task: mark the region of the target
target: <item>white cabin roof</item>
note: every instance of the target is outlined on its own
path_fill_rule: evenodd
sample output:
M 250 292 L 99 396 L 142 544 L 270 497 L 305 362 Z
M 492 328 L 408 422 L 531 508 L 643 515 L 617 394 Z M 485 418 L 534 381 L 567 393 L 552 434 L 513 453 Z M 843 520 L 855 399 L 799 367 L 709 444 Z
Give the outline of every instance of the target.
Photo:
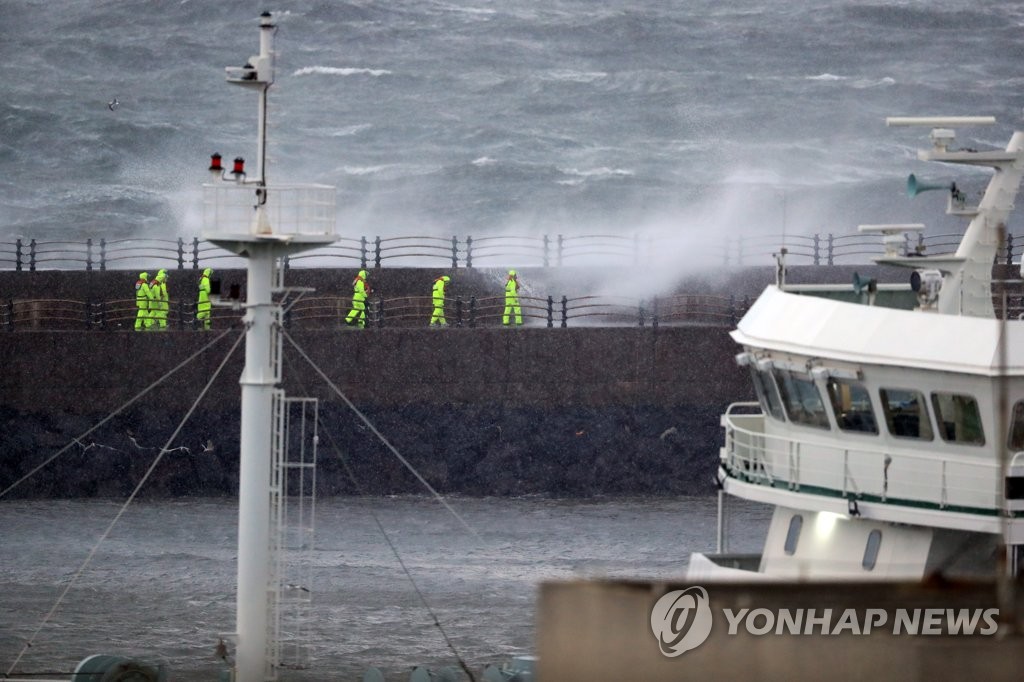
M 996 319 L 951 315 L 871 306 L 782 291 L 776 286 L 768 286 L 731 334 L 733 339 L 744 346 L 863 364 L 892 365 L 991 376 L 999 374 L 998 344 L 1000 321 Z M 1006 375 L 1024 375 L 1024 322 L 1011 320 L 1006 323 L 1007 345 Z

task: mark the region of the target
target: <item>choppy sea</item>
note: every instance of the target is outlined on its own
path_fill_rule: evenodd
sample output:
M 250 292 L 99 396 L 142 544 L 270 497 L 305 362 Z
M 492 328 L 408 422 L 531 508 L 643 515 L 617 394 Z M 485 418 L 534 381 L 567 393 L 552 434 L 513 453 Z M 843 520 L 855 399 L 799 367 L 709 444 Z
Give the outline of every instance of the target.
M 350 236 L 641 233 L 675 236 L 852 232 L 859 223 L 925 221 L 931 230 L 948 230 L 941 202 L 908 201 L 903 182 L 909 172 L 949 181 L 915 159 L 927 132 L 885 128 L 886 115 L 996 115 L 996 127 L 961 130 L 964 146 L 1003 146 L 1024 108 L 1024 3 L 1004 0 L 548 0 L 299 0 L 270 6 L 245 0 L 153 2 L 141 0 L 7 0 L 0 28 L 0 241 L 193 236 L 201 232 L 199 202 L 210 153 L 256 160 L 256 99 L 250 92 L 224 85 L 224 66 L 239 66 L 258 49 L 258 15 L 274 12 L 279 59 L 270 98 L 269 180 L 336 185 L 339 231 Z M 368 512 L 377 512 L 459 650 L 475 668 L 532 650 L 534 588 L 539 580 L 587 576 L 680 576 L 690 553 L 714 547 L 714 498 L 607 500 L 458 500 L 455 505 L 483 539 L 468 538 L 431 500 L 418 498 L 324 500 L 319 508 L 310 668 L 294 679 L 350 679 L 371 664 L 396 672 L 417 664 L 451 664 L 451 658 Z M 31 638 L 35 644 L 17 669 L 61 672 L 89 653 L 116 650 L 145 658 L 157 651 L 181 680 L 210 678 L 219 668 L 213 654 L 216 633 L 232 630 L 236 507 L 227 500 L 145 502 L 131 509 L 45 628 L 33 633 L 118 507 L 116 501 L 0 501 L 0 673 Z M 733 549 L 757 549 L 767 518 L 763 509 L 742 508 L 733 527 L 743 535 Z M 981 174 L 956 177 L 966 191 L 980 189 Z
M 258 14 L 267 9 L 276 16 L 277 78 L 270 95 L 269 180 L 325 183 L 337 186 L 339 230 L 346 235 L 423 235 L 652 233 L 661 235 L 850 232 L 863 222 L 921 221 L 945 230 L 942 201 L 909 203 L 902 189 L 907 172 L 922 172 L 913 151 L 925 143 L 926 132 L 884 128 L 885 115 L 996 115 L 999 126 L 962 131 L 965 145 L 1004 145 L 1024 106 L 1024 3 L 1005 0 L 610 0 L 598 3 L 581 0 L 299 0 L 277 5 L 242 0 L 153 2 L 141 0 L 8 0 L 0 27 L 0 238 L 66 239 L 194 236 L 200 232 L 199 191 L 211 152 L 255 161 L 256 102 L 253 93 L 224 84 L 224 66 L 239 66 L 258 51 Z
M 317 502 L 315 544 L 310 563 L 311 608 L 302 639 L 305 669 L 283 671 L 281 679 L 309 681 L 358 679 L 369 666 L 379 667 L 392 679 L 405 679 L 414 666 L 444 667 L 457 665 L 416 590 L 421 592 L 458 652 L 479 677 L 485 666 L 534 652 L 534 614 L 537 586 L 541 581 L 605 577 L 681 578 L 692 551 L 714 551 L 717 521 L 715 497 L 588 500 L 524 498 L 453 499 L 448 502 L 477 534 L 470 533 L 435 500 L 423 497 L 321 499 Z M 120 508 L 121 501 L 20 501 L 0 503 L 0 673 L 7 673 L 28 640 L 32 642 L 16 666 L 15 672 L 69 672 L 84 657 L 98 653 L 122 655 L 150 664 L 165 663 L 171 680 L 212 680 L 224 666 L 214 654 L 219 634 L 234 631 L 237 504 L 229 500 L 144 501 L 129 508 L 45 625 L 41 624 Z M 770 513 L 765 507 L 736 500 L 730 502 L 731 551 L 759 551 Z M 377 525 L 375 515 L 416 583 L 414 589 Z

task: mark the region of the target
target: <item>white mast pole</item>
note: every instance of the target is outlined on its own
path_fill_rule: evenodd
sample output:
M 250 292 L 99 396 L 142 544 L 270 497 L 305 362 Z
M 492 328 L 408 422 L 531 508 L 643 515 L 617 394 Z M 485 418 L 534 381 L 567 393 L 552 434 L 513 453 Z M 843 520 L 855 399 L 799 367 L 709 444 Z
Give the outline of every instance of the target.
M 275 374 L 271 365 L 272 285 L 275 255 L 271 244 L 251 251 L 248 263 L 245 366 L 241 378 L 241 417 L 236 630 L 238 637 L 236 656 L 237 681 L 242 682 L 257 682 L 265 679 L 265 663 L 268 644 L 268 604 L 270 584 L 270 505 L 272 400 Z
M 276 254 L 273 244 L 253 244 L 249 254 L 245 321 L 247 325 L 245 366 L 241 378 L 241 419 L 236 629 L 238 636 L 236 656 L 236 679 L 240 682 L 260 682 L 266 678 L 266 662 L 268 647 L 270 584 L 270 503 L 272 420 L 272 402 L 275 372 L 271 364 L 272 286 Z M 266 199 L 265 170 L 267 92 L 273 80 L 273 26 L 269 12 L 261 15 L 260 54 L 250 60 L 259 92 L 256 225 L 262 216 Z

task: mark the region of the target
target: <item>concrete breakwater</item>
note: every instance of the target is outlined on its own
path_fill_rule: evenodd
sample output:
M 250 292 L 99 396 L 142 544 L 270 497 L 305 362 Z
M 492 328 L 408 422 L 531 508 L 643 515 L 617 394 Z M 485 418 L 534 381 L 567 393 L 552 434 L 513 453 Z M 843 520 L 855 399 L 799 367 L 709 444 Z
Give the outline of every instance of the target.
M 293 334 L 296 344 L 434 486 L 445 492 L 471 495 L 704 493 L 710 490 L 721 435 L 717 416 L 729 402 L 752 397 L 746 376 L 734 363 L 735 347 L 725 327 L 691 326 L 650 328 L 390 329 L 300 331 Z M 24 331 L 0 335 L 0 490 L 7 487 L 217 337 L 218 332 L 112 333 Z M 130 491 L 192 405 L 240 333 L 230 330 L 221 341 L 79 441 L 10 494 L 21 496 L 117 496 Z M 286 341 L 283 386 L 288 393 L 321 399 L 319 490 L 325 494 L 422 492 L 422 487 L 310 366 Z M 244 357 L 240 345 L 165 455 L 146 490 L 151 495 L 233 494 L 237 483 L 239 379 Z

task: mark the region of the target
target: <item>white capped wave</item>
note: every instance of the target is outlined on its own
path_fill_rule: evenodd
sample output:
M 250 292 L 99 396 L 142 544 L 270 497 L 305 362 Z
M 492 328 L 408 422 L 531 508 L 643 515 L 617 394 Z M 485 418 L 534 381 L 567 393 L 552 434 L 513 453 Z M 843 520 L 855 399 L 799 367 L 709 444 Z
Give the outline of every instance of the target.
M 368 123 L 357 124 L 341 128 L 327 133 L 332 137 L 347 137 L 352 136 L 369 129 L 373 127 L 373 125 Z
M 474 15 L 486 15 L 488 16 L 496 14 L 496 10 L 489 8 L 467 7 L 461 7 L 453 5 L 443 5 L 438 8 L 442 11 Z
M 598 167 L 598 168 L 582 170 L 574 168 L 563 169 L 559 169 L 563 174 L 585 178 L 592 177 L 615 177 L 632 176 L 636 174 L 633 170 L 604 167 Z
M 890 77 L 884 77 L 880 79 L 859 79 L 853 82 L 851 86 L 857 89 L 864 89 L 878 87 L 882 87 L 894 85 L 896 81 Z
M 342 166 L 342 169 L 346 174 L 358 176 L 377 174 L 389 168 L 389 165 L 385 164 L 386 165 L 362 166 Z
M 294 76 L 317 75 L 338 75 L 342 76 L 357 75 L 369 75 L 377 77 L 392 74 L 392 71 L 384 69 L 376 69 L 349 67 L 308 66 L 298 69 L 293 74 Z
M 493 165 L 497 163 L 495 159 L 485 156 L 473 160 L 471 163 L 475 166 L 484 166 Z
M 572 177 L 556 179 L 556 184 L 567 186 L 578 186 L 583 184 L 588 180 L 596 178 L 599 179 L 617 177 L 626 177 L 635 175 L 635 172 L 630 170 L 605 167 L 600 167 L 596 168 L 583 170 L 574 168 L 564 168 L 558 170 L 563 174 Z
M 545 80 L 575 82 L 580 83 L 590 83 L 608 77 L 607 72 L 584 72 L 568 69 L 548 70 L 543 76 Z
M 828 82 L 849 81 L 849 86 L 858 89 L 862 89 L 894 85 L 896 81 L 890 77 L 886 77 L 874 79 L 868 78 L 858 78 L 846 76 L 842 76 L 829 73 L 824 73 L 813 76 L 806 76 L 805 80 L 821 82 Z

